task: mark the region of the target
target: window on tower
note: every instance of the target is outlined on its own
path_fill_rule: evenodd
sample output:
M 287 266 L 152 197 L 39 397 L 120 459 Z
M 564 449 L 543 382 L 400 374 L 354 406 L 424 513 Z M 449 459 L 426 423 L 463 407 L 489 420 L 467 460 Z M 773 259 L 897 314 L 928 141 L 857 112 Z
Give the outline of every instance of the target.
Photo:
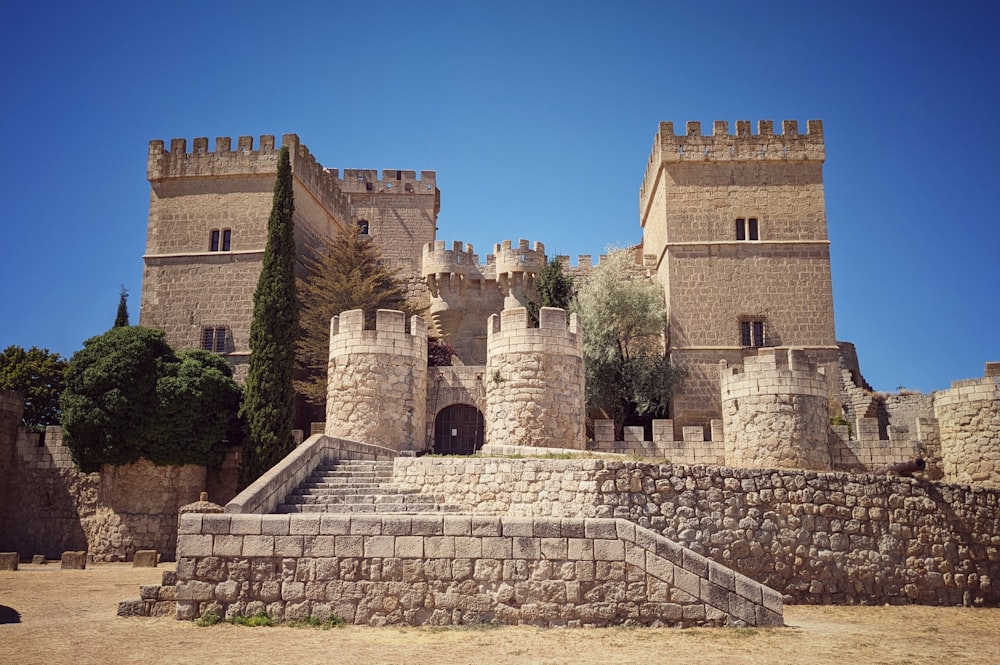
M 358 220 L 357 223 L 357 233 L 360 235 L 369 235 L 369 222 L 366 220 Z
M 737 218 L 735 226 L 736 234 L 737 241 L 751 240 L 752 241 L 759 240 L 759 226 L 757 217 L 749 218 Z
M 221 251 L 231 251 L 232 229 L 213 229 L 210 233 L 210 251 L 214 252 Z
M 204 326 L 202 330 L 201 348 L 204 350 L 222 354 L 230 350 L 228 341 L 229 337 L 227 326 Z
M 762 319 L 743 319 L 739 321 L 740 339 L 740 346 L 747 348 L 757 348 L 767 346 L 765 335 L 765 321 Z

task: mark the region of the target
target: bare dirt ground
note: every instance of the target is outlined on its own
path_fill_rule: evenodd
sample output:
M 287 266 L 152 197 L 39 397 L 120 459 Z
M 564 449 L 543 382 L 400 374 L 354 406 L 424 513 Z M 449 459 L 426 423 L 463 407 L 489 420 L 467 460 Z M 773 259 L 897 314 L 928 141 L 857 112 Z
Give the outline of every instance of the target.
M 856 663 L 957 665 L 967 663 L 1000 664 L 1000 609 L 908 607 L 785 607 L 785 629 L 540 629 L 528 627 L 474 628 L 371 628 L 350 626 L 325 630 L 315 628 L 218 626 L 204 627 L 167 618 L 124 618 L 116 616 L 118 601 L 138 598 L 139 584 L 157 584 L 167 566 L 134 569 L 130 564 L 93 565 L 82 571 L 61 570 L 58 562 L 43 565 L 22 565 L 18 571 L 0 573 L 0 665 L 162 663 L 387 664 L 526 664 L 705 663 L 767 665 L 795 663 L 851 665 Z

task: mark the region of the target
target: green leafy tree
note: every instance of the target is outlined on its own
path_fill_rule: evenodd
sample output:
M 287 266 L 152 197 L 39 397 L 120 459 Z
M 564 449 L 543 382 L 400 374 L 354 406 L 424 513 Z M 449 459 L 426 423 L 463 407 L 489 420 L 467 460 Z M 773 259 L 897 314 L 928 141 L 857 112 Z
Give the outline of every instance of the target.
M 312 404 L 321 405 L 326 403 L 327 373 L 330 340 L 329 335 L 331 318 L 347 310 L 362 309 L 368 323 L 373 323 L 377 309 L 392 309 L 404 311 L 408 316 L 418 311 L 407 303 L 405 287 L 398 277 L 398 271 L 385 264 L 377 247 L 369 236 L 357 233 L 355 229 L 348 227 L 323 243 L 313 256 L 305 260 L 306 275 L 298 282 L 298 290 L 301 300 L 301 332 L 296 344 L 298 372 L 294 387 Z
M 293 215 L 294 211 L 291 166 L 287 147 L 283 147 L 280 152 L 262 268 L 254 295 L 254 306 L 249 339 L 250 357 L 244 397 L 240 413 L 247 423 L 247 431 L 240 471 L 241 485 L 247 486 L 293 449 L 292 429 L 294 418 L 293 374 L 296 337 L 299 323 L 299 309 L 296 289 Z
M 60 399 L 62 424 L 66 442 L 77 465 L 84 472 L 97 472 L 103 464 L 124 465 L 145 458 L 157 464 L 213 464 L 219 462 L 238 410 L 240 391 L 225 360 L 203 351 L 187 352 L 178 357 L 166 343 L 164 332 L 154 329 L 132 326 L 113 328 L 104 334 L 87 340 L 83 348 L 72 357 L 65 373 L 65 388 Z
M 11 345 L 0 354 L 0 389 L 16 390 L 24 395 L 25 403 L 23 425 L 33 431 L 42 431 L 46 425 L 57 425 L 59 417 L 59 398 L 64 386 L 63 376 L 68 362 L 57 353 L 33 347 L 26 351 L 22 347 Z
M 574 294 L 574 279 L 564 272 L 562 262 L 552 257 L 535 278 L 535 287 L 538 294 L 538 300 L 528 300 L 527 307 L 530 318 L 537 325 L 541 307 L 555 307 L 569 310 Z
M 123 284 L 121 287 L 120 296 L 114 327 L 121 327 L 129 325 L 129 316 L 127 304 L 128 292 Z
M 644 425 L 653 418 L 666 416 L 670 399 L 685 374 L 672 366 L 663 344 L 666 314 L 662 288 L 642 278 L 634 279 L 631 271 L 632 257 L 630 251 L 617 251 L 609 254 L 579 291 L 574 307 L 579 312 L 584 324 L 584 354 L 586 378 L 586 395 L 588 410 L 597 410 L 614 419 L 617 437 L 621 437 L 625 425 Z

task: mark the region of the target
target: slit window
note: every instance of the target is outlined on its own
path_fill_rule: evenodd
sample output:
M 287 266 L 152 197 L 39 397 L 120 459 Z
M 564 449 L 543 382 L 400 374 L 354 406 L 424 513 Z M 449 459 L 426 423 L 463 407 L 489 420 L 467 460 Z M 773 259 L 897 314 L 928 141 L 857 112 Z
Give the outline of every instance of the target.
M 369 222 L 366 220 L 359 220 L 357 223 L 357 233 L 360 235 L 369 235 Z

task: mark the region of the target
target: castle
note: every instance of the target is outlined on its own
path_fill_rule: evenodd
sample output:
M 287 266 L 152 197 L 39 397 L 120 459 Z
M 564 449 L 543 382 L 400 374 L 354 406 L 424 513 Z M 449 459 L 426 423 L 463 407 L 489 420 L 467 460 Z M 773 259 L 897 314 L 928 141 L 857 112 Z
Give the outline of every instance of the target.
M 678 136 L 672 122 L 659 123 L 638 196 L 642 243 L 633 248 L 635 276 L 662 285 L 669 315 L 664 340 L 672 361 L 688 373 L 671 404 L 669 418 L 654 423 L 652 440 L 632 427 L 619 442 L 599 420 L 589 445 L 575 426 L 561 421 L 551 431 L 574 432 L 568 439 L 547 441 L 543 446 L 651 454 L 682 462 L 868 471 L 901 459 L 923 456 L 934 461 L 932 474 L 950 468 L 960 480 L 997 480 L 1000 470 L 946 464 L 951 447 L 970 445 L 946 423 L 942 442 L 933 396 L 879 396 L 865 384 L 852 345 L 836 341 L 823 179 L 825 148 L 822 122 L 810 119 L 803 134 L 796 121 L 785 121 L 777 134 L 772 121 L 736 121 L 733 134 L 727 122 L 716 120 L 709 135 L 694 121 Z M 290 152 L 294 188 L 296 247 L 306 257 L 326 238 L 348 227 L 369 236 L 407 284 L 410 299 L 425 308 L 428 333 L 445 338 L 457 349 L 455 367 L 426 368 L 414 349 L 405 380 L 382 378 L 413 393 L 380 397 L 407 404 L 405 428 L 377 424 L 387 418 L 377 401 L 362 410 L 372 422 L 336 412 L 371 399 L 358 389 L 358 373 L 343 377 L 331 352 L 331 386 L 343 406 L 327 408 L 325 432 L 356 439 L 359 431 L 391 433 L 399 450 L 472 453 L 486 444 L 516 444 L 487 434 L 525 432 L 496 422 L 517 409 L 497 407 L 500 394 L 517 395 L 505 382 L 518 354 L 490 357 L 490 335 L 527 323 L 512 314 L 535 296 L 534 279 L 549 259 L 541 242 L 503 240 L 482 262 L 472 246 L 435 238 L 441 198 L 433 171 L 373 170 L 323 168 L 294 133 L 281 137 Z M 212 151 L 206 138 L 195 138 L 190 152 L 184 139 L 150 141 L 147 168 L 151 197 L 139 324 L 163 329 L 173 347 L 213 349 L 231 360 L 239 378 L 245 371 L 253 294 L 262 261 L 278 149 L 273 136 L 262 136 L 255 149 L 253 137 L 218 138 Z M 783 402 L 794 401 L 790 425 L 799 443 L 760 446 L 768 427 L 754 431 L 751 403 L 778 418 Z M 566 379 L 541 372 L 520 375 L 526 386 L 540 382 L 550 387 L 524 402 L 522 412 L 538 416 L 576 398 L 550 390 Z M 544 327 L 533 335 L 537 358 L 521 367 L 566 366 L 559 330 Z M 412 341 L 370 351 L 372 367 L 383 368 Z M 586 254 L 571 265 L 568 257 L 557 257 L 578 281 L 586 279 L 595 265 Z M 360 323 L 348 316 L 340 326 L 361 336 Z M 998 369 L 989 363 L 982 387 L 985 391 Z

